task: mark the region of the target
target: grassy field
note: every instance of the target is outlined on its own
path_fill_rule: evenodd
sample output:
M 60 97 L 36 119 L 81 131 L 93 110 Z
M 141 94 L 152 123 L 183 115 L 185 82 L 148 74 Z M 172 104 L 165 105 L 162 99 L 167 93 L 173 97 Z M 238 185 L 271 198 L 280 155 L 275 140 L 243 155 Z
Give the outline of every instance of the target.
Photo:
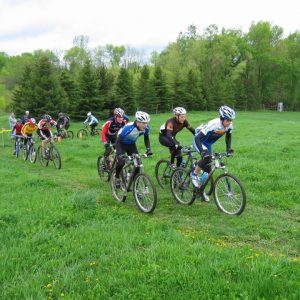
M 99 184 L 96 166 L 97 155 L 104 151 L 99 138 L 64 140 L 58 146 L 62 159 L 62 170 L 57 170 L 51 165 L 45 169 L 38 162 L 34 165 L 12 155 L 12 142 L 4 136 L 4 146 L 0 145 L 1 184 L 0 196 L 0 299 L 300 299 L 299 221 L 300 217 L 300 157 L 300 113 L 254 112 L 237 112 L 232 144 L 235 154 L 227 160 L 228 169 L 242 181 L 247 194 L 247 205 L 243 215 L 232 217 L 219 212 L 212 198 L 209 204 L 197 200 L 191 207 L 176 204 L 169 191 L 164 191 L 157 186 L 158 204 L 152 215 L 145 215 L 137 210 L 132 194 L 120 205 L 112 198 L 109 184 Z M 158 143 L 158 128 L 170 115 L 163 114 L 151 117 L 151 141 L 154 154 L 152 158 L 145 161 L 145 169 L 154 178 L 154 167 L 159 158 L 168 158 L 168 151 Z M 189 122 L 195 127 L 217 115 L 212 112 L 197 112 L 188 114 Z M 192 135 L 185 130 L 177 135 L 183 145 L 191 145 Z M 225 150 L 224 138 L 215 143 L 214 150 Z M 6 115 L 0 118 L 0 127 L 7 127 L 8 119 Z M 78 122 L 70 127 L 76 132 L 81 126 Z M 145 150 L 141 139 L 138 144 L 141 153 Z

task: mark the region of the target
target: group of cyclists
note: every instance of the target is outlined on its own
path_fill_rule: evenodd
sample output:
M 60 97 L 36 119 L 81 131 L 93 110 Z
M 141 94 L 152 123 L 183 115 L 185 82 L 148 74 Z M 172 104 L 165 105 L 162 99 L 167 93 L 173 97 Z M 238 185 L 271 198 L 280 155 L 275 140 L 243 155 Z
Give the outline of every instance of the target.
M 228 153 L 232 153 L 231 142 L 231 134 L 233 127 L 232 121 L 235 119 L 235 111 L 226 105 L 219 108 L 219 117 L 212 120 L 205 124 L 201 124 L 198 128 L 193 128 L 186 118 L 187 112 L 185 108 L 181 107 L 177 107 L 173 109 L 174 116 L 161 125 L 159 133 L 159 141 L 161 145 L 168 148 L 170 153 L 170 160 L 173 167 L 179 167 L 182 162 L 182 147 L 180 143 L 176 138 L 177 133 L 186 128 L 194 135 L 192 145 L 201 156 L 195 168 L 190 174 L 193 185 L 198 189 L 203 181 L 204 182 L 210 170 L 210 164 L 212 152 L 212 145 L 225 134 L 226 150 Z M 105 160 L 109 165 L 109 156 L 115 147 L 117 160 L 116 165 L 116 187 L 120 186 L 120 174 L 125 163 L 123 154 L 131 155 L 138 154 L 136 142 L 139 137 L 143 135 L 147 156 L 152 155 L 149 136 L 150 132 L 149 121 L 150 123 L 150 116 L 147 112 L 139 111 L 135 112 L 135 120 L 131 122 L 123 109 L 119 107 L 114 109 L 113 116 L 106 121 L 102 127 L 102 132 L 101 139 L 104 145 L 104 156 Z M 53 135 L 50 128 L 57 125 L 57 129 L 68 129 L 69 125 L 69 118 L 63 113 L 59 113 L 57 121 L 47 114 L 36 124 L 36 122 L 27 111 L 22 120 L 18 119 L 14 128 L 15 134 L 23 136 L 25 141 L 32 135 L 35 130 L 42 141 L 42 147 L 47 139 L 53 139 Z M 92 132 L 99 123 L 96 117 L 89 111 L 84 123 L 90 126 Z M 203 200 L 209 201 L 208 195 Z

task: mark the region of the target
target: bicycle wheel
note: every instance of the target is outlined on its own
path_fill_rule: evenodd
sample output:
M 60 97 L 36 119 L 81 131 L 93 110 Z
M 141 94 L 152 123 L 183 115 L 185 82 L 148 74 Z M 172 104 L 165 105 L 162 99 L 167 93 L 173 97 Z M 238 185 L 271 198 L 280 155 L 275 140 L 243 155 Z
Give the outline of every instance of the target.
M 58 150 L 53 144 L 50 148 L 50 158 L 52 161 L 56 169 L 60 169 L 61 167 L 61 158 Z
M 172 171 L 173 171 L 171 167 L 171 163 L 169 160 L 163 159 L 158 161 L 155 167 L 155 176 L 158 183 L 162 189 L 165 189 L 169 184 L 171 176 Z
M 113 197 L 119 202 L 124 202 L 126 199 L 127 193 L 126 188 L 124 184 L 122 176 L 121 175 L 120 181 L 120 185 L 118 188 L 116 185 L 116 180 L 117 180 L 115 172 L 116 172 L 114 168 L 111 174 L 110 181 Z
M 105 159 L 104 157 L 100 155 L 97 160 L 97 168 L 98 174 L 100 178 L 100 181 L 109 181 L 110 176 L 110 172 L 108 168 L 109 166 L 106 164 Z
M 22 149 L 22 157 L 24 161 L 26 161 L 28 157 L 29 151 L 28 145 L 27 144 L 23 146 Z M 27 142 L 28 144 L 28 141 Z
M 83 128 L 83 129 L 78 130 L 77 134 L 77 138 L 82 138 L 83 139 L 88 137 L 88 131 L 87 130 Z
M 176 168 L 172 173 L 170 181 L 171 191 L 176 201 L 181 204 L 189 205 L 193 203 L 195 199 L 194 187 L 190 178 L 190 172 L 183 168 Z
M 21 148 L 21 144 L 19 139 L 17 139 L 15 146 L 15 155 L 17 159 L 19 157 L 19 153 Z
M 32 144 L 29 149 L 29 160 L 31 163 L 35 163 L 36 161 L 37 155 L 36 150 L 34 144 Z
M 68 129 L 66 138 L 74 139 L 72 138 L 74 138 L 74 134 L 73 131 L 69 131 Z
M 148 213 L 152 213 L 154 210 L 156 206 L 157 202 L 157 193 L 154 184 L 151 179 L 147 174 L 143 173 L 139 173 L 139 174 L 135 176 L 133 184 L 133 192 L 136 203 L 139 209 L 143 212 Z
M 228 174 L 222 174 L 216 178 L 214 185 L 214 198 L 218 209 L 227 214 L 232 215 L 240 215 L 245 208 L 246 202 L 246 195 L 243 187 L 239 180 L 235 176 Z
M 100 135 L 102 130 L 101 129 L 97 129 L 97 127 L 92 134 L 94 136 Z
M 38 148 L 38 158 L 42 166 L 47 167 L 49 163 L 49 159 L 46 154 L 46 150 L 48 149 L 46 146 L 45 150 L 41 145 Z

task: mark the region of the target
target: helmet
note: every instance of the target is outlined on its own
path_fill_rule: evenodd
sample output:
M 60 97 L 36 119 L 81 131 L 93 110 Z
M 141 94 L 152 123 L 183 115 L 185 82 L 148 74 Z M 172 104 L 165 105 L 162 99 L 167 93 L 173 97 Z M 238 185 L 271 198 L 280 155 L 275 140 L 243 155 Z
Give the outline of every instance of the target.
M 148 123 L 150 120 L 150 115 L 148 113 L 141 111 L 137 111 L 135 115 L 137 121 L 145 123 Z
M 46 114 L 43 116 L 43 120 L 44 119 L 48 122 L 50 122 L 52 118 L 51 117 L 50 115 Z
M 235 117 L 235 111 L 229 107 L 227 106 L 221 106 L 219 110 L 219 114 L 221 118 L 229 120 L 233 120 Z
M 186 114 L 186 109 L 182 107 L 177 107 L 173 109 L 174 116 L 175 115 L 179 115 Z
M 123 117 L 124 115 L 124 110 L 120 108 L 115 108 L 114 111 L 114 115 L 117 116 Z
M 87 116 L 91 116 L 92 114 L 93 113 L 89 112 L 88 111 Z
M 23 121 L 19 118 L 17 118 L 17 123 L 21 123 Z
M 30 124 L 36 124 L 36 120 L 33 118 L 31 118 L 27 120 Z
M 58 115 L 58 117 L 60 117 L 64 116 L 64 115 L 61 111 Z

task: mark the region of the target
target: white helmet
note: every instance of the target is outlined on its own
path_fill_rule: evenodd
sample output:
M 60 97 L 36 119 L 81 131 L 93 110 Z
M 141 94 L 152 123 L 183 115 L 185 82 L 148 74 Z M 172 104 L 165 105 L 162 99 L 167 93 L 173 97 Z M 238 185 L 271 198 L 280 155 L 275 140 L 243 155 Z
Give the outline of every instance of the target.
M 229 107 L 227 106 L 221 106 L 219 110 L 219 114 L 221 118 L 225 119 L 232 120 L 235 118 L 235 111 Z
M 136 120 L 140 122 L 147 123 L 150 121 L 150 115 L 148 113 L 141 111 L 137 111 L 135 115 Z
M 186 109 L 182 107 L 177 107 L 173 109 L 173 111 L 174 115 L 181 115 L 186 114 Z
M 91 116 L 92 115 L 90 111 L 89 113 L 88 111 L 87 116 Z
M 114 111 L 114 115 L 117 116 L 123 117 L 124 115 L 124 110 L 120 108 L 115 108 Z

